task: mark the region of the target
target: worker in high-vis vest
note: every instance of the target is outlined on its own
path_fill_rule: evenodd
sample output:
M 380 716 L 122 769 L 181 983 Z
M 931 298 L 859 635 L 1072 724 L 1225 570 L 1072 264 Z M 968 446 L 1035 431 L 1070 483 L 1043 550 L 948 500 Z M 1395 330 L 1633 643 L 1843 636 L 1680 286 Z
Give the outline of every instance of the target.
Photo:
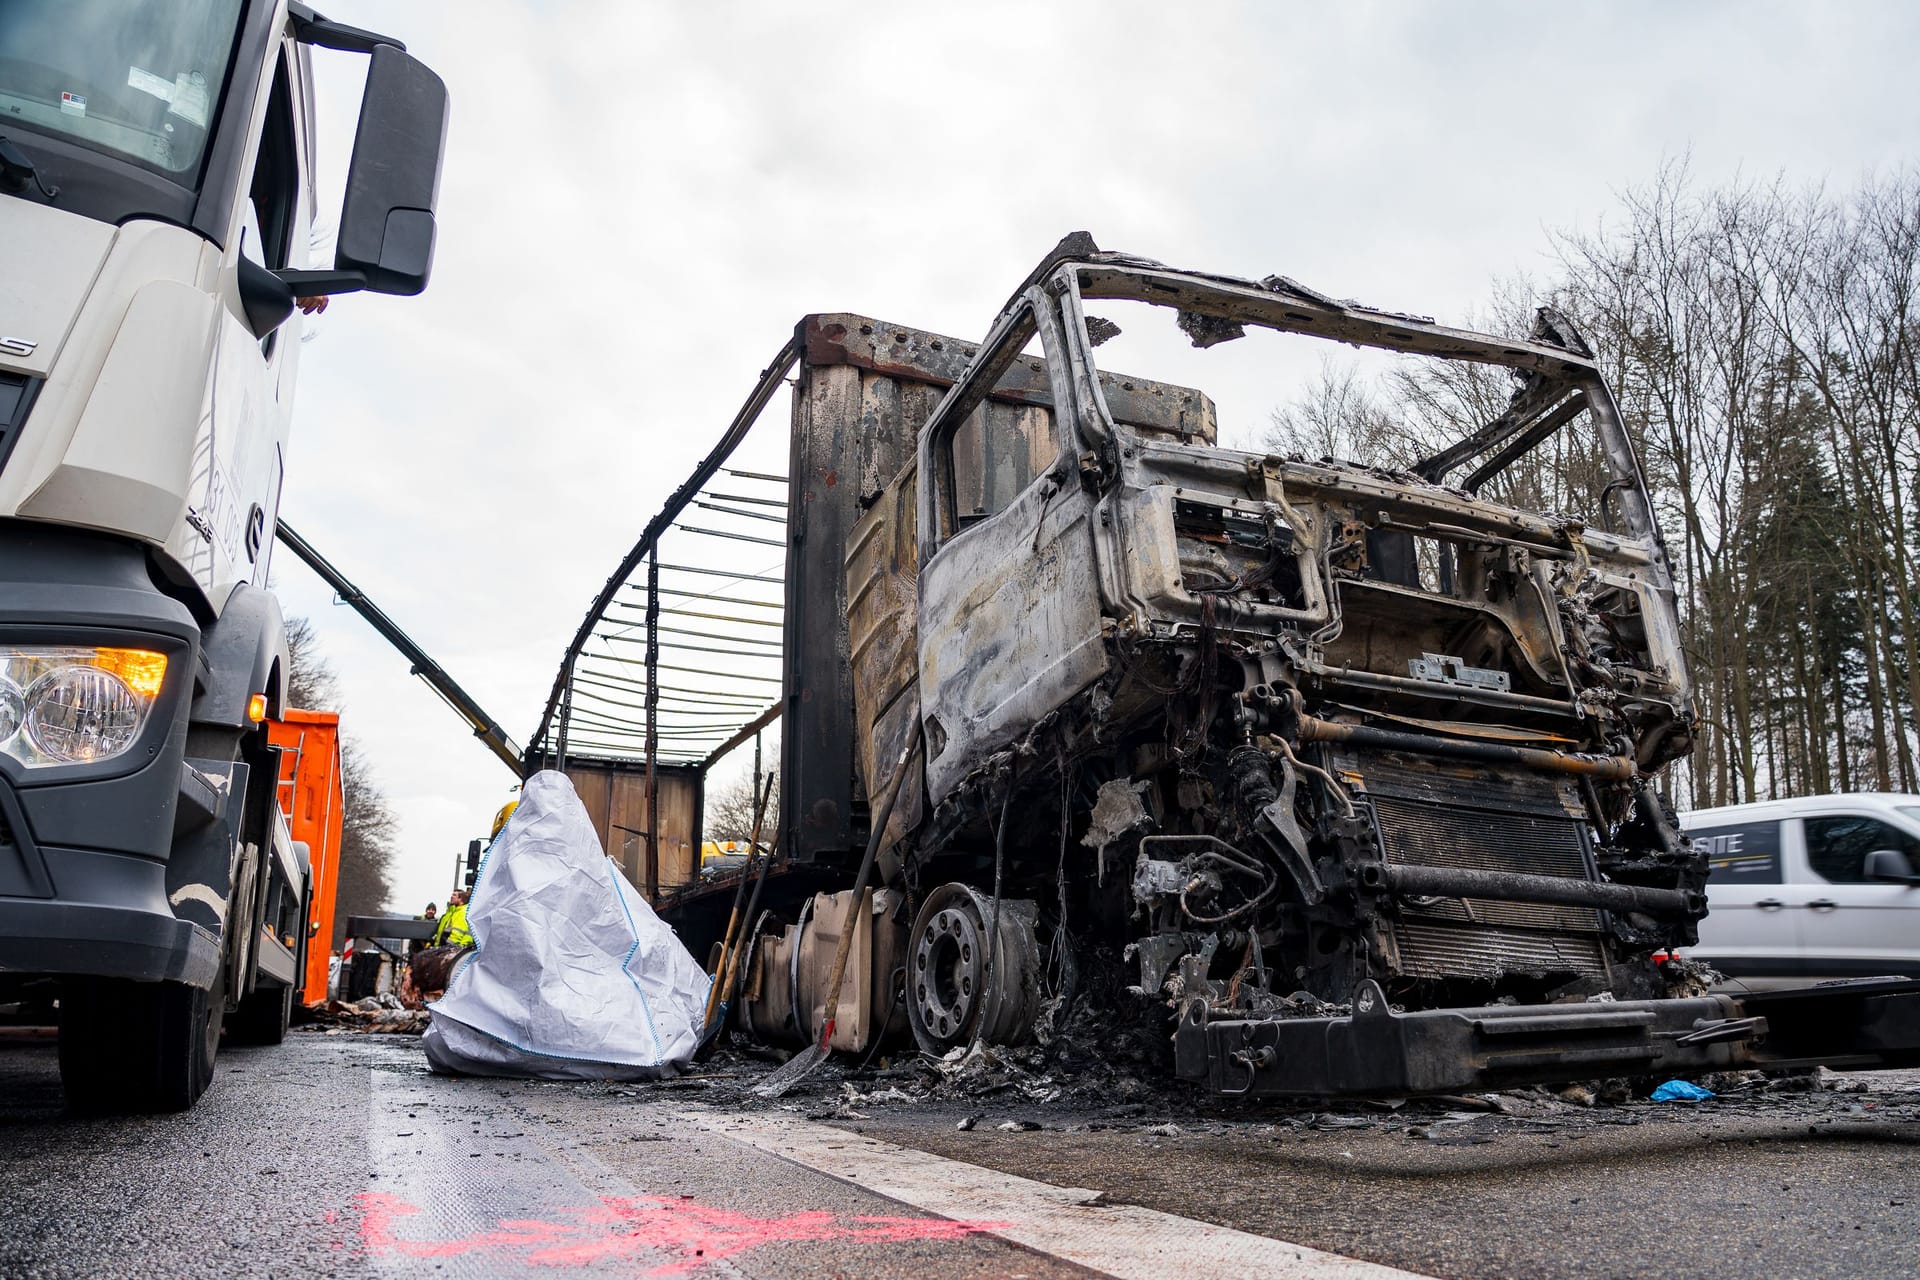
M 461 947 L 472 947 L 476 941 L 467 924 L 467 893 L 456 889 L 450 896 L 447 910 L 440 918 L 433 937 L 433 946 L 451 945 Z

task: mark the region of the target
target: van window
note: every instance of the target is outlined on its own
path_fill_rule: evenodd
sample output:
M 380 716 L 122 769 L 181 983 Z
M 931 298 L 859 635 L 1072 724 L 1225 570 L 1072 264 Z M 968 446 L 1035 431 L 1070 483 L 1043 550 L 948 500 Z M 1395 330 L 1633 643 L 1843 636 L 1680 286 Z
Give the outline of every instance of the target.
M 1920 865 L 1920 840 L 1878 819 L 1864 816 L 1848 815 L 1805 819 L 1804 823 L 1809 861 L 1814 872 L 1830 883 L 1849 884 L 1870 882 L 1863 869 L 1867 855 L 1875 850 L 1890 849 L 1903 852 L 1911 864 Z
M 1779 822 L 1732 824 L 1690 830 L 1687 834 L 1708 854 L 1710 868 L 1710 882 L 1721 884 L 1776 884 L 1781 882 Z

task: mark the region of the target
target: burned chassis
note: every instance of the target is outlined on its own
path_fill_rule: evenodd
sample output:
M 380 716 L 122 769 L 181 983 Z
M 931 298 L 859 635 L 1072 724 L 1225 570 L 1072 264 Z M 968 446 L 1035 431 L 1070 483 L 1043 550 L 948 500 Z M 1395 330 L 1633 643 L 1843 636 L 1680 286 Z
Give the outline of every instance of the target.
M 1636 456 L 1590 350 L 1564 319 L 1544 310 L 1529 341 L 1509 341 L 1336 302 L 1277 276 L 1258 283 L 1175 270 L 1068 239 L 1011 300 L 974 362 L 921 432 L 918 464 L 901 477 L 917 509 L 917 726 L 924 734 L 924 782 L 898 822 L 898 870 L 922 906 L 909 932 L 908 1013 L 923 1049 L 1024 1036 L 1044 1013 L 1043 952 L 1066 956 L 1053 994 L 1122 954 L 1138 971 L 1132 990 L 1174 1007 L 1176 1072 L 1230 1094 L 1407 1092 L 1588 1075 L 1797 1063 L 1911 1060 L 1920 1034 L 1920 984 L 1869 983 L 1809 996 L 1676 998 L 1655 955 L 1692 942 L 1704 907 L 1705 858 L 1687 845 L 1651 784 L 1662 766 L 1686 752 L 1693 715 L 1668 566 Z M 1117 419 L 1095 364 L 1085 308 L 1109 298 L 1173 307 L 1197 347 L 1232 339 L 1253 326 L 1513 370 L 1518 386 L 1505 413 L 1407 474 L 1219 449 Z M 957 509 L 952 444 L 1036 332 L 1046 347 L 1058 450 L 1050 466 L 1002 510 L 970 523 Z M 1477 489 L 1584 412 L 1607 463 L 1601 527 L 1479 501 Z M 862 708 L 870 793 L 909 720 Z M 1446 477 L 1481 459 L 1457 488 Z

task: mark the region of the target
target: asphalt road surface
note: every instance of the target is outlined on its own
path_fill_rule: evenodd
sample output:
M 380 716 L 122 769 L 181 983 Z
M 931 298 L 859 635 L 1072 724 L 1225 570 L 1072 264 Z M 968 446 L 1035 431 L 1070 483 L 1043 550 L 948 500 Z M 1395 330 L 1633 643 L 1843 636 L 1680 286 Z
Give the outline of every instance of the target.
M 0 1277 L 111 1276 L 1049 1276 L 1550 1277 L 1906 1276 L 1920 1274 L 1920 1071 L 1852 1077 L 1863 1092 L 1770 1090 L 1686 1108 L 1642 1102 L 1588 1109 L 1536 1092 L 1501 1097 L 1494 1112 L 1477 1100 L 1321 1112 L 1198 1107 L 1152 1095 L 1115 1106 L 1061 1105 L 1016 1089 L 920 1101 L 912 1088 L 831 1078 L 778 1104 L 744 1104 L 737 1085 L 764 1066 L 741 1061 L 666 1085 L 567 1084 L 433 1078 L 411 1038 L 304 1032 L 275 1049 L 222 1051 L 217 1085 L 191 1113 L 97 1120 L 64 1114 L 50 1041 L 0 1032 Z

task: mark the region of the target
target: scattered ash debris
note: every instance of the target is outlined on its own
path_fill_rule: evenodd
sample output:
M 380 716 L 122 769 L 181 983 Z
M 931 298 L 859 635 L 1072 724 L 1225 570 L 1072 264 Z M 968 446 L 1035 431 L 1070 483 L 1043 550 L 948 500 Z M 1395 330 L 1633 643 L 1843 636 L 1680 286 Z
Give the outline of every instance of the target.
M 370 1033 L 391 1033 L 417 1035 L 423 1033 L 431 1018 L 426 1009 L 407 1009 L 395 995 L 383 993 L 353 1002 L 330 1000 L 308 1012 L 301 1029 L 327 1034 Z
M 1147 1145 L 1203 1140 L 1228 1134 L 1284 1136 L 1363 1131 L 1437 1145 L 1481 1146 L 1519 1135 L 1548 1135 L 1547 1145 L 1580 1138 L 1605 1126 L 1674 1122 L 1717 1115 L 1827 1123 L 1859 1120 L 1920 1123 L 1920 1073 L 1856 1076 L 1827 1070 L 1770 1076 L 1756 1071 L 1712 1073 L 1693 1080 L 1715 1095 L 1707 1101 L 1679 1104 L 1649 1100 L 1662 1079 L 1618 1077 L 1466 1095 L 1331 1100 L 1237 1100 L 1218 1097 L 1173 1078 L 1165 1030 L 1146 1025 L 1129 1031 L 1076 1014 L 1048 1043 L 1012 1047 L 978 1045 L 935 1058 L 904 1046 L 881 1050 L 867 1064 L 835 1057 L 777 1102 L 756 1098 L 750 1089 L 786 1055 L 750 1045 L 721 1049 L 679 1085 L 701 1087 L 700 1102 L 723 1109 L 787 1111 L 821 1123 L 927 1124 L 1004 1141 L 1035 1133 L 1113 1130 L 1133 1133 Z M 630 1086 L 638 1098 L 658 1097 L 663 1083 Z

